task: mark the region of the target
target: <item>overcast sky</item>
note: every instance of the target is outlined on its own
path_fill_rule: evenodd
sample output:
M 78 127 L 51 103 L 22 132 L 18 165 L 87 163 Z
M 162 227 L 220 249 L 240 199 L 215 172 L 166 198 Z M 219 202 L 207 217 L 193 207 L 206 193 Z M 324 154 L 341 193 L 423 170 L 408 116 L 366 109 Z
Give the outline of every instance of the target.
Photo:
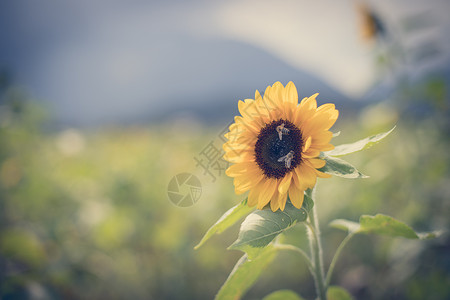
M 255 89 L 261 89 L 279 79 L 284 83 L 293 80 L 300 92 L 311 93 L 324 91 L 325 96 L 341 98 L 359 99 L 381 78 L 374 62 L 377 51 L 373 44 L 363 42 L 359 32 L 360 20 L 354 1 L 323 0 L 319 1 L 295 0 L 267 1 L 256 0 L 224 1 L 92 1 L 88 0 L 68 1 L 45 0 L 37 1 L 13 0 L 0 2 L 0 66 L 10 70 L 18 83 L 24 86 L 36 97 L 51 103 L 58 118 L 76 123 L 129 118 L 142 113 L 157 114 L 179 106 L 187 107 L 204 103 L 231 101 L 252 97 Z M 420 65 L 415 64 L 411 71 L 420 74 L 444 66 L 448 66 L 450 49 L 449 22 L 450 1 L 440 0 L 422 1 L 416 0 L 368 1 L 388 26 L 392 37 L 402 36 L 402 45 L 414 55 L 421 55 L 419 44 L 427 44 L 432 57 Z

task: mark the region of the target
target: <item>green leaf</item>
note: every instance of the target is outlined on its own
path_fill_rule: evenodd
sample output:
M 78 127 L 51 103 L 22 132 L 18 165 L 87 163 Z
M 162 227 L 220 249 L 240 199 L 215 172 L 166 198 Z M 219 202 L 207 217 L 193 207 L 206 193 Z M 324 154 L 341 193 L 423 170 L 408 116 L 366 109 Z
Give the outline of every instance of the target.
M 244 221 L 241 226 L 238 238 L 229 248 L 243 251 L 247 253 L 250 259 L 255 258 L 260 252 L 265 247 L 278 235 L 299 222 L 305 221 L 307 217 L 307 213 L 305 208 L 297 209 L 288 201 L 284 211 L 279 211 L 273 212 L 269 209 L 259 210 L 252 212 Z
M 374 216 L 364 215 L 360 217 L 360 224 L 361 226 L 359 232 L 364 233 L 373 233 L 382 235 L 386 235 L 396 237 L 403 237 L 411 239 L 417 239 L 419 238 L 415 231 L 410 227 L 404 223 L 397 220 L 387 215 L 378 214 Z
M 382 133 L 371 136 L 353 143 L 348 144 L 344 144 L 336 146 L 334 149 L 326 152 L 325 153 L 330 156 L 342 156 L 357 152 L 362 150 L 367 149 L 374 145 L 383 139 L 391 133 L 395 128 L 395 125 L 392 129 L 387 132 Z
M 347 290 L 338 286 L 330 286 L 327 291 L 327 300 L 352 300 L 353 298 Z
M 352 221 L 340 219 L 335 220 L 330 223 L 330 226 L 343 230 L 347 230 L 351 233 L 376 234 L 397 237 L 403 237 L 411 239 L 429 239 L 438 237 L 442 232 L 438 231 L 421 233 L 417 233 L 408 225 L 389 216 L 381 214 L 374 215 L 376 216 L 362 215 L 360 218 L 360 222 L 358 223 Z
M 247 197 L 239 204 L 235 206 L 230 209 L 212 226 L 208 230 L 200 242 L 193 249 L 198 249 L 202 245 L 210 238 L 215 234 L 219 234 L 221 233 L 233 225 L 240 219 L 251 212 L 254 208 L 249 207 L 247 204 Z
M 304 299 L 294 292 L 290 290 L 280 290 L 273 292 L 262 299 L 264 300 L 302 300 Z
M 238 261 L 224 284 L 223 284 L 215 298 L 217 300 L 236 300 L 241 298 L 244 294 L 256 281 L 264 270 L 274 259 L 277 251 L 272 247 L 266 247 L 257 258 L 250 260 L 248 259 L 246 254 Z
M 325 173 L 341 177 L 354 179 L 355 178 L 369 178 L 357 170 L 354 166 L 347 162 L 341 159 L 333 157 L 328 156 L 323 153 L 319 156 L 326 161 L 326 165 L 318 170 Z

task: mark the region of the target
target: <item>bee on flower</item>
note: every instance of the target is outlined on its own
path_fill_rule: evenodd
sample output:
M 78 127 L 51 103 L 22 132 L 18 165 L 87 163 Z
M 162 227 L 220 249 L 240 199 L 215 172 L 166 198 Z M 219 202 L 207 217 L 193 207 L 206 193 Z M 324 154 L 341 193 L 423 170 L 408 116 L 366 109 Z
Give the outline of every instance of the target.
M 285 155 L 278 159 L 278 162 L 285 162 L 285 167 L 289 169 L 291 166 L 292 161 L 294 157 L 294 151 L 291 150 L 287 155 Z
M 285 123 L 280 124 L 282 125 L 277 126 L 276 131 L 278 132 L 279 138 L 281 141 L 283 135 L 287 135 L 289 133 L 289 129 L 284 127 L 285 125 Z

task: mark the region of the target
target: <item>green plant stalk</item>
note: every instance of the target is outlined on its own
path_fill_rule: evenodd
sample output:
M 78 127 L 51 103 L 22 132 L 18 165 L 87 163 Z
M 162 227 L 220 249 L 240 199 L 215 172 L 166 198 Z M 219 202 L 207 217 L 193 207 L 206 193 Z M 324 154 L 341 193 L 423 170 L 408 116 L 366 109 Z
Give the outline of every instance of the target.
M 326 291 L 327 287 L 325 283 L 323 264 L 323 254 L 320 236 L 320 232 L 318 220 L 317 215 L 316 205 L 314 205 L 312 211 L 309 216 L 310 221 L 306 223 L 309 229 L 309 238 L 311 253 L 314 263 L 313 262 L 314 270 L 314 277 L 316 289 L 319 299 L 326 300 Z M 313 191 L 307 191 L 310 195 L 313 200 L 314 198 L 312 197 Z
M 343 249 L 348 242 L 354 235 L 354 233 L 349 233 L 346 237 L 341 243 L 337 249 L 330 264 L 326 277 L 325 284 L 326 287 L 330 286 L 329 285 L 331 280 L 332 274 L 334 270 L 335 265 Z

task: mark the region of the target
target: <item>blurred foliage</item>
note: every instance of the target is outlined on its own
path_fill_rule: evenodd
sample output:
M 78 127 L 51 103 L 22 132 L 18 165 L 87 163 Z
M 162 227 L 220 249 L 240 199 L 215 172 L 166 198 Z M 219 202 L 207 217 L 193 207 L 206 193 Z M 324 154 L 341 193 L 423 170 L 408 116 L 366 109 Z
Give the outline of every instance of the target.
M 196 164 L 193 158 L 224 128 L 205 128 L 195 123 L 181 123 L 95 129 L 47 129 L 47 112 L 22 91 L 5 84 L 1 86 L 0 115 L 0 299 L 212 299 L 241 255 L 239 251 L 224 251 L 236 239 L 237 227 L 213 238 L 197 251 L 192 250 L 209 226 L 225 211 L 244 198 L 234 194 L 232 180 L 223 175 L 214 183 Z M 424 231 L 449 228 L 450 198 L 450 134 L 447 87 L 437 77 L 420 86 L 414 86 L 417 101 L 408 103 L 393 99 L 367 107 L 358 115 L 339 120 L 334 129 L 343 131 L 334 144 L 350 142 L 372 134 L 388 130 L 397 122 L 397 128 L 384 142 L 347 158 L 371 178 L 354 181 L 335 178 L 320 181 L 317 196 L 327 264 L 344 234 L 326 225 L 333 218 L 344 218 L 357 221 L 361 214 L 386 213 L 408 223 L 415 229 Z M 359 236 L 352 241 L 337 264 L 332 282 L 346 288 L 357 299 L 450 299 L 450 238 L 445 234 L 440 239 L 426 241 L 397 240 L 372 236 Z M 305 264 L 294 253 L 282 253 L 276 257 L 269 269 L 248 293 L 245 299 L 260 299 L 277 289 L 290 289 L 308 299 L 314 295 L 313 285 Z M 167 184 L 173 176 L 182 172 L 191 172 L 198 176 L 203 186 L 203 195 L 193 207 L 183 208 L 174 206 L 167 198 Z M 304 248 L 307 244 L 304 227 L 296 226 L 282 239 Z M 426 107 L 418 112 L 410 107 Z

